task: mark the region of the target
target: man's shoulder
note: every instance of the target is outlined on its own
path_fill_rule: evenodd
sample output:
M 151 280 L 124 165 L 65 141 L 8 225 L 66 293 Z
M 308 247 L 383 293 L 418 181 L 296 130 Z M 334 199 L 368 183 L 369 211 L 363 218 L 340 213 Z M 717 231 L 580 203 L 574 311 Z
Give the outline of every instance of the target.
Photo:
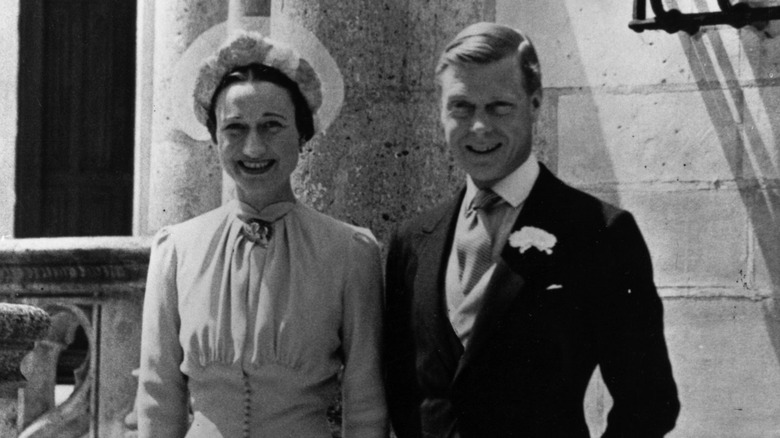
M 433 206 L 425 209 L 413 215 L 400 223 L 397 229 L 397 235 L 406 236 L 419 233 L 425 231 L 430 231 L 451 217 L 455 210 L 459 205 L 460 200 L 462 197 L 462 191 Z
M 601 197 L 572 186 L 555 176 L 545 168 L 540 175 L 538 182 L 538 190 L 534 190 L 531 196 L 536 199 L 529 199 L 529 204 L 534 204 L 534 208 L 544 209 L 549 214 L 555 218 L 569 223 L 577 228 L 602 229 L 608 227 L 621 216 L 631 215 L 628 211 Z M 606 197 L 610 194 L 605 192 Z

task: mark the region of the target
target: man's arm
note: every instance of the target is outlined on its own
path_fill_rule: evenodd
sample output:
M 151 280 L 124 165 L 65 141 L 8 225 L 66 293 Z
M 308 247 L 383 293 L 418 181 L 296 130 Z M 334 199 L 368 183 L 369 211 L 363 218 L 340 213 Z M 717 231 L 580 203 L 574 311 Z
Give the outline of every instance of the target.
M 419 408 L 420 404 L 420 395 L 417 383 L 415 361 L 415 346 L 412 328 L 412 294 L 405 282 L 408 257 L 398 236 L 394 234 L 390 242 L 386 270 L 386 305 L 384 351 L 383 355 L 385 362 L 385 388 L 392 427 L 398 438 L 418 438 L 421 433 Z
M 614 401 L 603 438 L 628 437 L 661 437 L 674 427 L 680 407 L 663 331 L 663 307 L 654 284 L 650 255 L 636 223 L 629 213 L 623 212 L 606 228 L 605 237 L 607 290 L 600 291 L 598 336 L 599 362 L 604 380 Z

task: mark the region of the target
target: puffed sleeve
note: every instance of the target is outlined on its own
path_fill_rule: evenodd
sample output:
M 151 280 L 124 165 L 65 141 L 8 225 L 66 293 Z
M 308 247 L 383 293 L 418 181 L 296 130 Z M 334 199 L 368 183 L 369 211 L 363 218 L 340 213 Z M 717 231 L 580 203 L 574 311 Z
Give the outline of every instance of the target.
M 156 235 L 152 247 L 145 293 L 142 324 L 141 358 L 137 401 L 139 438 L 168 437 L 182 437 L 186 434 L 188 417 L 187 404 L 187 389 L 185 379 L 179 368 L 183 354 L 178 338 L 180 322 L 177 307 L 178 300 L 176 282 L 177 257 L 171 236 L 165 228 Z
M 654 284 L 650 255 L 637 225 L 630 213 L 624 212 L 615 218 L 606 231 L 608 277 L 610 282 L 600 306 L 603 317 L 599 326 L 601 333 L 599 337 L 600 367 L 605 382 L 614 401 L 603 438 L 622 437 L 662 437 L 674 427 L 680 407 L 664 336 L 662 303 Z
M 388 433 L 386 406 L 381 375 L 381 358 L 380 351 L 382 331 L 382 309 L 383 293 L 382 270 L 379 247 L 370 232 L 357 232 L 350 243 L 347 278 L 343 299 L 343 351 L 344 357 L 343 392 L 343 432 L 345 438 L 357 438 L 386 437 Z

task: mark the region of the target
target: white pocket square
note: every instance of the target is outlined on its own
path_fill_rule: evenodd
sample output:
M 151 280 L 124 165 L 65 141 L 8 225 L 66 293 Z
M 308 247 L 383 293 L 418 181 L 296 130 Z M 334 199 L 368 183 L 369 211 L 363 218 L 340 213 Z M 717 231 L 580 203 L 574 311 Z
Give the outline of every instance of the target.
M 563 288 L 563 286 L 559 284 L 551 284 L 545 289 L 549 291 L 552 290 L 558 290 Z

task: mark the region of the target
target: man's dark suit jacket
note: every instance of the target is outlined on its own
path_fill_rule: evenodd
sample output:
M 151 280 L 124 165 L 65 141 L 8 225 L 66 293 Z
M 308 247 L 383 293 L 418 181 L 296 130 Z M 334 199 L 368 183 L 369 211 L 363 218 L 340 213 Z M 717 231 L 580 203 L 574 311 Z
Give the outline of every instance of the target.
M 664 337 L 662 304 L 654 285 L 649 252 L 632 215 L 564 184 L 543 167 L 512 230 L 528 226 L 539 227 L 558 238 L 551 256 L 531 248 L 524 253 L 507 244 L 493 274 L 467 348 L 463 348 L 448 319 L 445 303 L 444 278 L 462 195 L 406 223 L 390 242 L 387 270 L 386 388 L 392 424 L 398 437 L 446 437 L 455 426 L 462 438 L 509 437 L 589 437 L 583 406 L 585 390 L 597 364 L 614 402 L 604 437 L 660 437 L 673 428 L 680 408 Z

